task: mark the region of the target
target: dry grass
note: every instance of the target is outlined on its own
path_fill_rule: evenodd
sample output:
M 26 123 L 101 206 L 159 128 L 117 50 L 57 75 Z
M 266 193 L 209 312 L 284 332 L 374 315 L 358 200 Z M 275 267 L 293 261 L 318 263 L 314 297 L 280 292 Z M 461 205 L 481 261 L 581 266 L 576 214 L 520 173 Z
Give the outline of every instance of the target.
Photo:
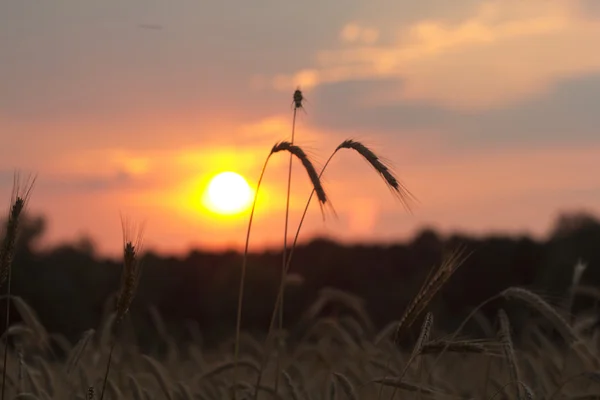
M 401 398 L 420 395 L 424 398 L 479 398 L 486 363 L 490 359 L 497 363 L 489 377 L 489 390 L 486 398 L 515 398 L 513 377 L 508 369 L 500 367 L 497 349 L 502 348 L 505 338 L 481 338 L 457 343 L 452 354 L 447 351 L 435 367 L 435 374 L 422 378 L 416 364 L 410 367 L 403 378 L 399 377 L 414 350 L 397 347 L 389 337 L 377 343 L 365 337 L 356 338 L 352 326 L 333 319 L 323 325 L 316 316 L 313 324 L 320 326 L 318 334 L 292 347 L 285 348 L 281 360 L 284 371 L 282 384 L 278 391 L 274 392 L 274 380 L 266 379 L 261 385 L 259 399 L 325 399 L 334 391 L 338 399 L 375 399 L 382 385 L 383 398 L 388 398 L 396 389 Z M 105 398 L 112 399 L 188 399 L 222 399 L 228 397 L 233 383 L 233 360 L 229 352 L 202 348 L 200 342 L 176 343 L 167 330 L 165 339 L 180 349 L 175 357 L 163 357 L 153 354 L 142 354 L 130 343 L 120 340 L 114 350 L 114 363 Z M 58 362 L 38 346 L 36 338 L 26 334 L 21 339 L 24 357 L 11 351 L 9 355 L 12 367 L 7 373 L 7 395 L 12 399 L 19 395 L 24 398 L 86 399 L 90 387 L 98 387 L 101 382 L 96 379 L 102 372 L 109 349 L 99 341 L 89 341 L 81 352 L 81 343 L 72 345 L 70 352 L 79 362 Z M 523 367 L 518 372 L 519 381 L 529 387 L 536 398 L 570 398 L 600 394 L 600 384 L 596 370 L 588 370 L 585 363 L 576 359 L 561 377 L 554 367 L 573 350 L 549 341 L 541 345 L 532 345 L 518 349 L 513 344 L 512 359 Z M 252 394 L 262 355 L 249 349 L 242 351 L 238 368 L 240 393 Z M 439 338 L 445 335 L 430 324 L 429 332 L 421 334 L 424 341 L 429 334 L 430 340 L 419 347 L 421 356 L 429 354 L 426 349 L 440 349 Z M 389 373 L 382 369 L 389 355 L 393 356 Z M 272 359 L 265 368 L 272 372 L 277 367 Z M 594 339 L 590 334 L 580 338 L 588 344 Z M 29 321 L 32 327 L 40 326 L 39 322 Z M 526 390 L 521 385 L 523 397 L 527 398 Z M 23 360 L 23 367 L 18 369 L 19 359 Z M 538 334 L 545 335 L 540 327 Z
M 515 397 L 520 400 L 522 399 L 520 392 L 520 385 L 517 383 L 520 382 L 520 376 L 519 369 L 511 335 L 510 325 L 508 317 L 504 310 L 499 310 L 498 317 L 500 324 L 499 339 L 502 345 L 504 352 L 504 356 L 508 364 L 511 381 L 515 386 Z

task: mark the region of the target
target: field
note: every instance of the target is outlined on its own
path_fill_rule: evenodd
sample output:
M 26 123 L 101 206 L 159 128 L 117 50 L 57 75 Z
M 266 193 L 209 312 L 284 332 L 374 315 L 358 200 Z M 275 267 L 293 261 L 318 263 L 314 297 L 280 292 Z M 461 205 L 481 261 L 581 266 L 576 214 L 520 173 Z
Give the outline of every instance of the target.
M 456 337 L 436 331 L 434 315 L 428 314 L 420 337 L 413 344 L 413 349 L 402 350 L 392 340 L 398 323 L 380 332 L 373 331 L 369 320 L 345 300 L 349 313 L 339 318 L 315 319 L 297 338 L 282 349 L 281 378 L 276 392 L 274 379 L 276 364 L 274 353 L 266 369 L 258 398 L 308 399 L 447 398 L 499 398 L 579 399 L 600 397 L 600 375 L 597 357 L 600 331 L 589 326 L 597 321 L 597 312 L 575 318 L 571 328 L 558 327 L 564 335 L 574 334 L 572 345 L 551 335 L 553 325 L 538 319 L 528 327 L 518 345 L 512 345 L 508 319 L 502 316 L 496 330 L 493 324 L 481 322 L 482 332 L 489 332 L 479 338 Z M 162 326 L 160 317 L 156 316 L 156 328 L 162 338 L 159 353 L 141 354 L 130 330 L 124 328 L 115 351 L 105 399 L 229 399 L 233 383 L 233 338 L 216 348 L 204 348 L 198 328 L 189 330 L 196 339 L 187 343 L 176 342 Z M 12 326 L 9 333 L 17 350 L 10 353 L 7 378 L 8 399 L 89 399 L 88 390 L 93 386 L 96 398 L 101 387 L 111 338 L 110 320 L 96 331 L 87 331 L 74 347 L 59 336 L 48 334 L 25 304 L 15 299 L 16 308 L 26 317 L 23 324 Z M 241 334 L 238 398 L 252 398 L 264 351 L 264 341 L 247 334 Z

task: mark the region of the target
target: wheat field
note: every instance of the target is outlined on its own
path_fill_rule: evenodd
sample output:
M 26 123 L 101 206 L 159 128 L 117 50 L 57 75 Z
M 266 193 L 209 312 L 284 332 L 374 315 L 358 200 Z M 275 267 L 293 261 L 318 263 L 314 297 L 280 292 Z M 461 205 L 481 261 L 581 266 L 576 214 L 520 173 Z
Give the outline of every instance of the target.
M 398 322 L 379 332 L 373 330 L 371 321 L 360 311 L 358 300 L 346 293 L 347 298 L 357 301 L 356 307 L 346 299 L 343 305 L 349 311 L 339 318 L 313 318 L 295 341 L 280 340 L 282 382 L 277 392 L 272 388 L 276 364 L 273 354 L 267 363 L 257 399 L 388 399 L 392 398 L 539 399 L 590 399 L 600 397 L 600 372 L 597 359 L 600 330 L 590 327 L 598 318 L 589 314 L 577 317 L 569 328 L 576 338 L 573 344 L 551 339 L 552 325 L 540 318 L 525 330 L 518 346 L 512 342 L 509 318 L 503 311 L 499 313 L 498 323 L 482 324 L 482 331 L 492 329 L 490 337 L 468 338 L 435 331 L 435 315 L 429 313 L 424 319 L 420 335 L 412 341 L 414 347 L 401 349 L 393 340 Z M 113 399 L 230 399 L 233 387 L 233 338 L 223 341 L 218 347 L 204 348 L 200 334 L 196 331 L 196 339 L 185 343 L 178 342 L 167 332 L 157 314 L 155 324 L 165 350 L 162 354 L 143 354 L 136 345 L 131 327 L 125 323 L 115 350 L 105 398 Z M 16 296 L 13 301 L 24 322 L 8 329 L 15 348 L 8 353 L 7 394 L 9 399 L 89 399 L 98 397 L 109 352 L 114 316 L 97 329 L 85 332 L 78 343 L 72 344 L 59 336 L 46 332 L 31 309 Z M 239 380 L 236 385 L 238 398 L 253 398 L 256 379 L 264 350 L 264 341 L 243 332 L 240 339 Z M 340 300 L 324 291 L 321 302 Z M 277 337 L 287 337 L 285 331 Z

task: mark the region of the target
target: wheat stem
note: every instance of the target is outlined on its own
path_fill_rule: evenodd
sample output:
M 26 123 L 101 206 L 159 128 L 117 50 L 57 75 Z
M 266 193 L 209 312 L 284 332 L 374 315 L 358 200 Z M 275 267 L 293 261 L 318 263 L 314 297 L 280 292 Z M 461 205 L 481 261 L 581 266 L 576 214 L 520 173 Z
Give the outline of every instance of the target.
M 289 159 L 288 177 L 287 186 L 286 205 L 284 231 L 284 239 L 282 259 L 281 277 L 280 286 L 282 292 L 281 303 L 279 307 L 278 330 L 281 332 L 283 328 L 283 305 L 284 299 L 283 294 L 285 286 L 286 274 L 287 243 L 289 216 L 289 210 L 291 186 L 292 170 L 292 160 L 293 154 L 290 152 Z M 276 370 L 274 390 L 277 392 L 279 383 L 281 355 L 279 350 L 276 355 Z M 296 118 L 298 107 L 295 105 L 293 112 L 291 140 L 290 144 L 294 145 Z
M 244 253 L 242 264 L 240 281 L 238 295 L 238 299 L 236 323 L 236 328 L 234 354 L 234 369 L 233 373 L 234 377 L 233 388 L 233 399 L 235 400 L 237 396 L 236 391 L 238 380 L 238 370 L 239 352 L 241 332 L 241 320 L 246 274 L 250 234 L 258 195 L 260 188 L 268 162 L 273 152 L 271 151 L 267 157 L 262 168 L 256 189 L 250 214 L 246 237 Z
M 103 400 L 106 390 L 111 364 L 113 351 L 117 341 L 117 335 L 123 319 L 128 312 L 136 292 L 140 277 L 142 264 L 139 259 L 139 254 L 141 250 L 142 240 L 144 230 L 143 225 L 138 229 L 137 237 L 133 243 L 130 236 L 133 232 L 133 227 L 129 224 L 127 220 L 121 217 L 124 244 L 123 251 L 123 267 L 121 277 L 120 289 L 115 307 L 115 320 L 113 341 L 109 353 L 100 400 Z
M 7 280 L 7 288 L 6 295 L 7 299 L 6 308 L 5 331 L 8 332 L 10 321 L 11 283 L 12 279 L 12 264 L 19 227 L 20 218 L 26 206 L 32 189 L 37 177 L 28 177 L 22 189 L 19 174 L 15 172 L 13 180 L 13 194 L 7 223 L 5 236 L 0 251 L 0 285 Z M 4 350 L 1 399 L 5 400 L 5 393 L 8 359 L 8 345 L 9 335 L 6 334 Z

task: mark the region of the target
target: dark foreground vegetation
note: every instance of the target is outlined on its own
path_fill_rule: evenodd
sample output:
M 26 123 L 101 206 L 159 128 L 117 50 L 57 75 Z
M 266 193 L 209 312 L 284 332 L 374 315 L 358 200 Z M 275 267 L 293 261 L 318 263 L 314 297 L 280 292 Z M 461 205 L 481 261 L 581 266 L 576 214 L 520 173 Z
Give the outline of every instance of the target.
M 442 237 L 432 230 L 423 230 L 409 242 L 383 246 L 346 246 L 324 239 L 317 239 L 298 247 L 292 263 L 285 301 L 285 326 L 299 328 L 307 311 L 322 296 L 330 296 L 338 290 L 357 296 L 373 323 L 373 329 L 379 329 L 399 318 L 433 267 L 440 264 L 444 255 L 462 245 L 472 253 L 433 300 L 429 309 L 436 313 L 436 325 L 446 330 L 454 328 L 475 306 L 510 286 L 525 287 L 541 295 L 551 303 L 559 306 L 570 288 L 575 265 L 580 260 L 588 266 L 580 281 L 582 285 L 598 286 L 600 282 L 600 222 L 592 216 L 582 213 L 560 215 L 547 241 L 535 241 L 526 237 L 490 237 L 480 238 L 458 235 Z M 70 340 L 77 340 L 85 329 L 96 328 L 112 309 L 115 292 L 119 287 L 122 260 L 109 260 L 97 256 L 91 243 L 86 240 L 40 252 L 32 250 L 43 235 L 45 224 L 43 218 L 24 218 L 17 246 L 13 270 L 12 293 L 20 297 L 33 308 L 48 331 L 62 334 Z M 130 315 L 143 344 L 154 342 L 153 313 L 158 312 L 174 335 L 185 335 L 184 322 L 192 322 L 200 329 L 207 344 L 214 343 L 234 333 L 241 255 L 235 252 L 213 253 L 194 250 L 182 257 L 170 257 L 148 254 L 144 257 L 143 272 Z M 251 255 L 248 262 L 247 295 L 244 301 L 243 328 L 258 332 L 267 330 L 279 283 L 281 252 L 265 252 Z M 348 310 L 338 304 L 324 304 L 318 315 L 327 316 L 341 315 Z M 493 316 L 499 306 L 511 308 L 511 304 L 495 302 L 482 310 Z M 575 311 L 590 304 L 585 298 L 578 298 L 573 306 Z
M 44 233 L 44 219 L 22 216 L 12 271 L 10 329 L 2 335 L 9 338 L 5 379 L 6 399 L 92 399 L 96 398 L 117 399 L 230 399 L 234 388 L 238 398 L 349 399 L 436 398 L 586 399 L 600 398 L 600 338 L 598 302 L 600 298 L 600 222 L 586 213 L 560 215 L 549 238 L 541 243 L 526 237 L 470 237 L 458 234 L 443 238 L 432 230 L 424 230 L 407 243 L 384 246 L 346 246 L 319 238 L 296 248 L 285 299 L 284 330 L 274 333 L 276 352 L 265 338 L 279 282 L 281 253 L 252 254 L 249 259 L 242 334 L 239 339 L 239 358 L 234 359 L 236 305 L 242 255 L 234 252 L 216 253 L 193 251 L 181 258 L 145 254 L 144 269 L 135 300 L 118 325 L 124 260 L 107 260 L 96 255 L 92 243 L 85 239 L 42 252 L 33 250 Z M 442 272 L 450 251 L 461 248 L 470 254 L 401 338 L 397 330 L 424 282 L 437 280 L 429 274 L 437 265 Z M 110 354 L 111 376 L 104 373 Z

